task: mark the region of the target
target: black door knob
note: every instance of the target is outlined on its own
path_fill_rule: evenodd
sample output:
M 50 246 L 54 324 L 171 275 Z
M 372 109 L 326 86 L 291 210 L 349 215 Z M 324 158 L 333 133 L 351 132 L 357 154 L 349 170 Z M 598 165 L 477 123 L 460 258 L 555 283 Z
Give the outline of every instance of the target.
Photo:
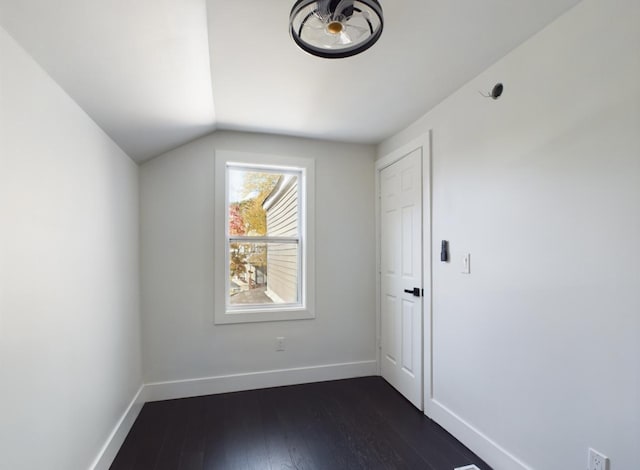
M 404 289 L 404 292 L 412 294 L 417 297 L 420 297 L 420 288 L 416 287 L 412 289 Z

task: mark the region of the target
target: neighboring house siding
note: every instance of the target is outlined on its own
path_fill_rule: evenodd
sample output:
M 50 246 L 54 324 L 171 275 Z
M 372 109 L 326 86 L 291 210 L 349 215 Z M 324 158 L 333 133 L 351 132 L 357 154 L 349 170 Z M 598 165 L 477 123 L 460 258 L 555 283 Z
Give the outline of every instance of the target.
M 294 303 L 298 301 L 298 288 L 297 284 L 298 272 L 298 247 L 294 244 L 270 244 L 267 253 L 267 294 L 277 302 Z M 265 202 L 265 207 L 267 215 L 267 236 L 289 236 L 296 237 L 298 233 L 298 182 L 296 177 L 284 177 Z

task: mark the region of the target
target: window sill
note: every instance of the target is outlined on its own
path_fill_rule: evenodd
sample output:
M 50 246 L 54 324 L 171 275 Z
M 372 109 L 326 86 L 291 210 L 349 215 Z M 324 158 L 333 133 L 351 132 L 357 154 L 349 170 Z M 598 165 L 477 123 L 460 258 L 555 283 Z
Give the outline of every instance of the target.
M 280 309 L 255 309 L 233 310 L 218 313 L 216 311 L 215 320 L 215 325 L 226 324 L 267 322 L 296 320 L 305 320 L 315 318 L 315 314 L 310 308 L 292 307 L 284 307 Z

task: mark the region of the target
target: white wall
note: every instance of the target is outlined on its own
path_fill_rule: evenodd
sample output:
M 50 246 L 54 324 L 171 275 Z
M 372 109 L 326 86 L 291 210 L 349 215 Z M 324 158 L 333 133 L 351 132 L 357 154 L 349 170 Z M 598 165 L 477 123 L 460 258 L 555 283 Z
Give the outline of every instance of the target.
M 139 313 L 138 192 L 137 167 L 37 65 L 4 30 L 0 28 L 0 469 L 28 469 L 75 470 L 89 467 L 141 385 Z
M 433 338 L 435 399 L 530 467 L 541 470 L 584 469 L 589 445 L 611 457 L 611 470 L 640 469 L 640 151 L 640 3 L 635 0 L 586 0 L 490 68 L 404 131 L 379 145 L 379 157 L 433 128 L 433 260 L 438 260 L 439 240 L 450 240 L 453 263 L 433 262 Z M 498 101 L 482 98 L 477 91 L 487 92 L 498 81 L 505 83 L 504 96 Z M 460 257 L 470 251 L 472 275 L 462 275 Z M 501 463 L 494 453 L 484 453 L 497 470 L 518 467 Z M 454 417 L 435 406 L 449 429 L 458 429 Z M 479 450 L 478 438 L 465 440 Z
M 373 174 L 375 151 L 373 147 L 322 142 L 304 139 L 231 132 L 217 132 L 141 165 L 142 304 L 143 311 L 145 382 L 152 382 L 187 379 L 320 365 L 375 360 L 375 243 Z M 222 254 L 216 256 L 213 251 L 214 229 L 214 153 L 216 149 L 279 155 L 313 157 L 316 161 L 316 319 L 308 320 L 214 326 L 213 272 L 215 263 L 223 262 Z M 287 351 L 275 352 L 276 336 L 286 336 Z

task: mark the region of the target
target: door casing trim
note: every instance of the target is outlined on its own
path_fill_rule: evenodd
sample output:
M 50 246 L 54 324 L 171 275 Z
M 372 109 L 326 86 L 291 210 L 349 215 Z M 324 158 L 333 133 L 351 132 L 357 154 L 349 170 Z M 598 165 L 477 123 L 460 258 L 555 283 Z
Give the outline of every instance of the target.
M 431 407 L 433 396 L 432 363 L 432 226 L 432 189 L 431 180 L 432 130 L 428 132 L 382 157 L 375 164 L 375 211 L 376 243 L 376 337 L 375 342 L 377 366 L 377 373 L 381 376 L 381 222 L 380 175 L 381 171 L 404 157 L 415 150 L 422 149 L 422 263 L 422 272 L 424 294 L 422 306 L 423 310 L 422 359 L 422 375 L 423 379 L 422 390 L 422 410 L 426 416 L 431 417 Z

